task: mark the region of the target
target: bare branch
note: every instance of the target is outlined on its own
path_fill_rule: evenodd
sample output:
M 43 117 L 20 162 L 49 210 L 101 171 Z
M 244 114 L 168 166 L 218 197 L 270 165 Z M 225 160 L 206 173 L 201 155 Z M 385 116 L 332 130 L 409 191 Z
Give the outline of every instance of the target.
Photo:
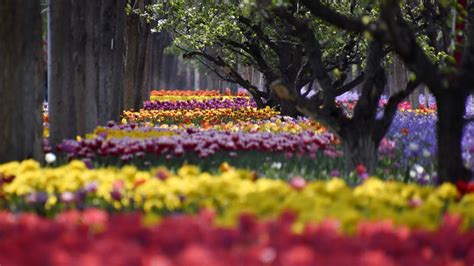
M 337 90 L 336 95 L 338 96 L 343 94 L 351 90 L 363 82 L 365 78 L 365 74 L 363 73 L 361 73 L 358 77 L 342 86 L 340 86 Z
M 202 57 L 211 62 L 217 66 L 222 68 L 225 74 L 226 75 L 220 75 L 220 73 L 216 72 L 220 77 L 222 76 L 226 77 L 224 79 L 229 81 L 231 80 L 235 83 L 239 84 L 244 88 L 250 93 L 251 93 L 254 99 L 259 107 L 263 107 L 264 104 L 261 98 L 263 97 L 265 98 L 269 96 L 263 92 L 259 91 L 257 87 L 253 85 L 247 80 L 244 79 L 235 69 L 225 62 L 220 56 L 214 57 L 204 52 L 200 51 L 192 51 L 187 53 L 182 57 L 194 57 L 198 56 Z

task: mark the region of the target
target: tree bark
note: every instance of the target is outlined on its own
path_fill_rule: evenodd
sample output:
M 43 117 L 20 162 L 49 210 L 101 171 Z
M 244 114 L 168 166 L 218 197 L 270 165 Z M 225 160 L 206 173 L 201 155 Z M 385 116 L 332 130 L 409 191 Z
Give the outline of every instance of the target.
M 355 123 L 353 122 L 339 134 L 341 138 L 341 141 L 345 158 L 345 167 L 346 172 L 354 171 L 355 168 L 360 164 L 364 165 L 369 173 L 373 173 L 377 165 L 378 155 L 377 153 L 379 144 L 374 139 L 370 127 L 365 126 L 363 123 Z
M 125 42 L 125 10 L 126 0 L 103 0 L 99 1 L 94 1 L 99 4 L 95 7 L 101 10 L 100 19 L 100 43 L 99 64 L 100 68 L 99 75 L 99 91 L 97 100 L 98 112 L 98 120 L 99 124 L 105 124 L 110 120 L 119 120 L 122 109 L 123 80 L 125 68 L 125 53 L 126 49 Z
M 176 84 L 178 81 L 178 60 L 176 56 L 168 54 L 164 54 L 163 59 L 163 66 L 162 71 L 160 77 L 160 89 L 176 89 Z
M 296 109 L 296 105 L 293 103 L 285 100 L 281 100 L 280 98 L 280 111 L 281 115 L 286 116 L 294 117 L 294 118 L 300 115 L 303 115 Z
M 62 1 L 49 1 L 49 54 L 49 69 L 48 74 L 49 94 L 50 142 L 54 146 L 64 139 L 68 139 L 91 132 L 99 124 L 104 124 L 110 120 L 118 120 L 120 116 L 125 46 L 124 47 L 125 8 L 126 0 L 107 0 L 87 1 L 66 0 Z
M 455 182 L 459 180 L 469 180 L 471 177 L 471 172 L 463 165 L 462 150 L 462 141 L 464 125 L 465 103 L 468 95 L 462 93 L 458 93 L 459 90 L 452 89 L 441 95 L 437 93 L 436 98 L 438 111 L 437 136 L 438 140 L 437 145 L 438 176 L 440 182 Z
M 198 68 L 196 67 L 194 67 L 194 84 L 193 89 L 195 90 L 199 90 L 200 88 L 200 72 Z
M 149 26 L 138 14 L 132 13 L 126 19 L 127 58 L 126 62 L 124 86 L 123 103 L 123 109 L 132 109 L 139 110 L 144 100 L 146 100 L 148 89 L 145 83 L 146 78 L 145 71 L 147 60 L 148 40 L 150 36 L 150 31 Z M 135 0 L 132 6 L 143 10 L 146 5 L 151 2 L 148 0 Z
M 142 93 L 142 102 L 149 99 L 150 92 L 150 88 L 152 88 L 153 77 L 152 77 L 154 68 L 153 70 L 154 56 L 153 49 L 155 49 L 155 45 L 156 39 L 153 35 L 151 31 L 150 31 L 147 39 L 145 63 L 144 72 L 144 77 Z
M 165 48 L 171 44 L 172 40 L 167 32 L 161 32 L 156 34 L 152 34 L 151 38 L 155 39 L 153 48 L 152 53 L 153 53 L 152 60 L 153 60 L 152 67 L 152 79 L 153 81 L 150 88 L 157 89 L 163 86 L 159 83 L 163 80 L 163 66 L 169 67 L 165 64 L 163 64 L 164 60 L 164 52 Z
M 186 67 L 186 82 L 185 89 L 188 90 L 192 90 L 194 81 L 194 72 L 189 64 L 186 64 L 185 69 Z
M 0 133 L 0 163 L 15 160 L 20 160 L 31 158 L 42 161 L 43 156 L 42 145 L 42 103 L 44 99 L 44 68 L 42 44 L 42 29 L 41 8 L 39 0 L 3 0 L 0 5 L 0 16 L 3 20 L 0 24 L 0 60 L 2 67 L 0 74 L 0 122 L 1 126 Z

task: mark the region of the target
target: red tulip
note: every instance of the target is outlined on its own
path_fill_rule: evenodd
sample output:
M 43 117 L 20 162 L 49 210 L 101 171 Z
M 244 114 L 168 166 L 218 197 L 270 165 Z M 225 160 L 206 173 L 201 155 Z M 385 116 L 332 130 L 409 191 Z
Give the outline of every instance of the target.
M 362 176 L 362 175 L 367 173 L 367 168 L 362 164 L 358 164 L 360 165 L 357 165 L 355 169 L 356 173 L 360 176 Z

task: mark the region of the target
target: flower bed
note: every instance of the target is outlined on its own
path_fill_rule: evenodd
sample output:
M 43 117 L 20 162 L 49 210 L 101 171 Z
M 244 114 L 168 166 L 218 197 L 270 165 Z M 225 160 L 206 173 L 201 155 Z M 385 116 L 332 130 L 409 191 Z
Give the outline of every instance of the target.
M 253 101 L 244 94 L 232 95 L 215 91 L 153 91 L 150 99 L 139 112 L 124 111 L 122 123 L 112 122 L 74 140 L 66 140 L 56 148 L 45 145 L 47 168 L 31 160 L 0 165 L 0 265 L 470 265 L 474 263 L 474 183 L 430 185 L 436 183 L 434 132 L 430 131 L 436 121 L 435 106 L 411 110 L 409 104 L 403 102 L 387 137 L 381 141 L 379 166 L 374 174 L 381 179 L 368 175 L 364 166 L 359 164 L 353 173 L 345 172 L 338 139 L 319 124 L 309 119 L 281 117 L 273 108 L 256 109 Z M 474 165 L 472 127 L 472 123 L 467 126 L 464 142 L 464 157 L 468 166 Z M 339 98 L 338 103 L 350 117 L 355 100 Z
M 227 90 L 223 93 L 220 92 L 216 90 L 153 90 L 150 92 L 151 96 L 188 96 L 192 97 L 207 96 L 219 97 L 222 96 L 232 96 L 231 90 Z M 239 97 L 247 96 L 247 93 L 239 90 L 234 96 L 241 96 Z
M 61 151 L 65 153 L 68 158 L 86 158 L 99 160 L 110 157 L 119 159 L 126 162 L 136 158 L 142 158 L 147 155 L 162 157 L 169 159 L 186 155 L 194 155 L 200 158 L 205 158 L 220 151 L 228 152 L 231 156 L 233 152 L 242 151 L 249 151 L 287 154 L 291 156 L 295 154 L 315 156 L 316 152 L 328 148 L 334 140 L 333 134 L 318 134 L 308 131 L 295 134 L 282 133 L 278 134 L 266 133 L 233 133 L 218 131 L 201 131 L 193 132 L 191 128 L 186 131 L 182 131 L 179 135 L 173 135 L 168 132 L 147 131 L 155 136 L 160 133 L 161 137 L 141 139 L 131 138 L 113 138 L 105 139 L 103 134 L 99 134 L 96 138 L 81 140 L 66 140 L 59 147 Z M 134 133 L 138 136 L 147 136 L 141 131 Z M 114 135 L 120 135 L 115 131 L 111 131 Z
M 258 109 L 250 107 L 234 109 L 232 108 L 208 109 L 194 109 L 190 110 L 186 109 L 172 110 L 141 110 L 137 112 L 131 111 L 125 111 L 123 115 L 124 119 L 128 122 L 146 122 L 172 124 L 195 124 L 199 125 L 203 123 L 216 124 L 221 123 L 225 123 L 233 121 L 251 121 L 269 119 L 279 114 L 278 112 L 270 108 Z
M 250 107 L 257 107 L 254 101 L 247 97 L 237 97 L 232 99 L 214 98 L 207 100 L 200 101 L 196 100 L 176 101 L 145 101 L 143 104 L 143 110 L 179 110 L 210 109 L 221 109 L 225 108 L 236 109 Z
M 53 214 L 72 207 L 96 207 L 119 210 L 140 210 L 162 214 L 177 212 L 193 213 L 202 208 L 210 208 L 218 212 L 217 222 L 223 225 L 235 225 L 240 214 L 251 213 L 261 218 L 273 218 L 288 210 L 294 211 L 298 217 L 293 225 L 296 231 L 300 231 L 308 223 L 334 219 L 339 222 L 341 231 L 352 232 L 359 222 L 367 220 L 379 221 L 388 219 L 398 225 L 405 225 L 411 228 L 436 229 L 441 224 L 443 215 L 447 213 L 459 215 L 464 229 L 474 228 L 474 194 L 461 195 L 453 185 L 447 184 L 438 187 L 422 186 L 369 179 L 355 187 L 349 187 L 342 179 L 332 179 L 328 181 L 306 181 L 300 177 L 293 177 L 288 181 L 260 178 L 250 171 L 234 169 L 226 165 L 220 166 L 223 172 L 214 175 L 204 172 L 194 166 L 183 166 L 175 174 L 163 168 L 141 172 L 134 167 L 88 169 L 84 163 L 76 161 L 60 168 L 42 168 L 34 161 L 24 161 L 5 164 L 0 166 L 2 177 L 2 205 L 9 210 L 41 210 Z
M 111 122 L 106 126 L 101 126 L 97 127 L 93 134 L 88 134 L 87 137 L 93 137 L 94 135 L 105 134 L 109 136 L 116 135 L 127 136 L 133 138 L 137 137 L 144 132 L 150 132 L 155 131 L 159 132 L 168 131 L 175 131 L 180 132 L 190 130 L 193 132 L 213 130 L 218 131 L 222 131 L 236 133 L 240 132 L 241 133 L 247 132 L 254 133 L 258 132 L 298 134 L 306 131 L 310 131 L 317 134 L 328 133 L 328 131 L 320 124 L 312 120 L 305 118 L 293 118 L 285 116 L 277 116 L 267 120 L 249 121 L 231 121 L 226 123 L 214 124 L 210 124 L 205 122 L 200 125 L 188 124 L 156 124 L 148 122 L 140 123 L 130 123 L 118 124 Z M 152 133 L 146 133 L 153 137 Z M 116 132 L 110 134 L 108 132 Z M 120 132 L 120 134 L 115 134 Z M 159 135 L 163 133 L 158 133 Z
M 150 101 L 168 101 L 172 102 L 179 101 L 203 101 L 215 99 L 226 99 L 243 98 L 241 97 L 249 98 L 246 92 L 239 92 L 234 95 L 232 95 L 230 91 L 226 91 L 225 93 L 221 93 L 217 91 L 213 90 L 199 90 L 195 91 L 187 90 L 153 90 L 150 94 Z
M 320 225 L 310 225 L 300 234 L 293 233 L 291 229 L 292 217 L 289 213 L 277 219 L 262 222 L 249 215 L 242 215 L 236 228 L 224 228 L 213 225 L 213 213 L 204 211 L 198 216 L 181 215 L 164 218 L 158 224 L 155 217 L 132 214 L 111 215 L 99 210 L 89 209 L 84 212 L 70 211 L 58 215 L 55 220 L 46 219 L 33 215 L 17 215 L 0 211 L 0 264 L 5 265 L 185 265 L 361 265 L 367 266 L 390 265 L 472 265 L 474 261 L 474 232 L 460 233 L 458 229 L 458 219 L 454 216 L 446 216 L 441 229 L 435 232 L 394 227 L 389 223 L 360 223 L 355 233 L 349 236 L 339 234 L 336 222 L 328 221 Z

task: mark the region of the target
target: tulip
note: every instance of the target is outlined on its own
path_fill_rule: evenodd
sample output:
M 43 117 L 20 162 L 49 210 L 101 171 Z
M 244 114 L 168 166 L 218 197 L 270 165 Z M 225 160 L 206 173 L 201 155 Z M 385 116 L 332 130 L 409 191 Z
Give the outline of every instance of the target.
M 56 157 L 55 154 L 51 153 L 47 153 L 45 156 L 45 161 L 49 164 L 51 164 L 55 162 L 56 161 Z
M 306 185 L 306 181 L 303 177 L 299 176 L 295 176 L 291 178 L 289 184 L 290 182 L 291 187 L 292 187 L 297 190 L 299 190 L 303 189 Z

